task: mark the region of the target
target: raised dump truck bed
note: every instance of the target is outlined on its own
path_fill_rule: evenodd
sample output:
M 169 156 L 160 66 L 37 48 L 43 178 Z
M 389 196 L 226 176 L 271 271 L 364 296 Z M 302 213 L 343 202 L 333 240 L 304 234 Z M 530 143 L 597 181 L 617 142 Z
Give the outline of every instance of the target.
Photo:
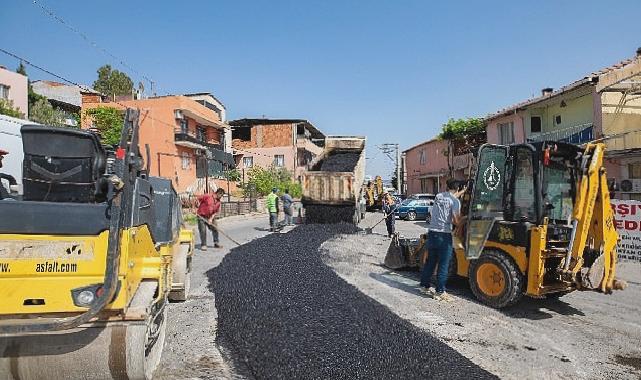
M 303 194 L 302 201 L 306 211 L 306 219 L 308 223 L 333 223 L 342 222 L 359 223 L 362 212 L 360 205 L 362 186 L 365 170 L 365 137 L 353 136 L 327 136 L 325 143 L 325 149 L 312 165 L 310 170 L 303 175 Z

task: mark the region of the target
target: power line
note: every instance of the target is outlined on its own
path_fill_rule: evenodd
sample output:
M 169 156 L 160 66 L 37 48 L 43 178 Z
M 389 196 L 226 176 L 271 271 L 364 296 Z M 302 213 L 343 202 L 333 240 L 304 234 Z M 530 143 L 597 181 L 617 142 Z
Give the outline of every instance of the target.
M 0 48 L 0 52 L 1 52 L 33 67 L 61 80 L 78 87 L 82 90 L 87 91 L 91 91 L 91 89 L 73 81 L 61 76 L 31 62 L 25 58 L 21 57 L 2 48 Z
M 93 90 L 74 81 L 53 72 L 43 67 L 33 63 L 29 60 L 14 53 L 8 51 L 0 47 L 0 52 L 12 57 L 28 65 L 44 72 L 69 84 L 76 86 L 84 91 L 97 93 Z M 153 117 L 147 111 L 146 117 L 161 124 L 168 126 L 174 129 L 178 126 L 173 125 L 166 122 Z M 119 105 L 124 108 L 129 108 L 131 107 L 118 101 L 114 99 L 112 103 Z M 221 124 L 223 130 L 230 130 L 231 128 L 227 127 L 223 124 Z M 201 117 L 207 118 L 197 112 Z M 109 103 L 103 103 L 106 105 Z
M 39 70 L 48 74 L 69 84 L 76 86 L 84 91 L 96 92 L 95 91 L 61 75 L 55 73 L 39 65 L 33 63 L 29 60 L 14 53 L 8 51 L 0 47 L 0 52 L 1 52 Z M 172 128 L 174 130 L 177 126 L 151 116 L 149 112 L 146 112 L 145 116 L 154 121 Z M 272 158 L 271 156 L 256 152 L 252 152 L 236 148 L 232 148 L 235 150 L 246 153 Z M 113 99 L 112 103 L 117 104 L 124 108 L 129 108 L 129 106 Z M 222 127 L 223 130 L 230 130 L 231 128 L 224 125 Z M 201 115 L 199 116 L 203 117 L 205 116 Z
M 111 58 L 122 66 L 127 68 L 149 82 L 151 86 L 151 91 L 153 94 L 155 82 L 143 73 L 135 69 L 124 61 L 124 59 L 120 58 L 106 49 L 100 46 L 94 41 L 91 39 L 84 33 L 60 17 L 51 9 L 42 4 L 37 0 L 32 0 L 33 4 L 39 7 L 43 12 L 46 15 L 57 21 L 73 32 L 78 35 L 93 47 Z

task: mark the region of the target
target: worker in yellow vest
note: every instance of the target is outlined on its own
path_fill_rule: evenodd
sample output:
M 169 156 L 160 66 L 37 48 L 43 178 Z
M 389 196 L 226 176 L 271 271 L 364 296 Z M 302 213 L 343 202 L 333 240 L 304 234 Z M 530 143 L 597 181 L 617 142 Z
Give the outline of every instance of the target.
M 271 192 L 267 197 L 267 201 L 266 203 L 269 216 L 270 231 L 273 232 L 277 230 L 278 224 L 278 204 L 279 200 L 277 195 L 278 189 L 274 187 Z

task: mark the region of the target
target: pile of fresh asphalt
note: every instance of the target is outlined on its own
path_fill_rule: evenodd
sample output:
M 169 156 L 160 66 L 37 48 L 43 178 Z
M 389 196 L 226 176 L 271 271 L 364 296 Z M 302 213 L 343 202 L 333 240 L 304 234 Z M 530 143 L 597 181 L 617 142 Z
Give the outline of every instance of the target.
M 360 153 L 346 152 L 348 153 L 338 153 L 332 154 L 327 157 L 320 163 L 320 168 L 316 170 L 334 172 L 352 172 L 356 166 L 360 157 Z
M 308 224 L 318 224 L 339 223 L 343 222 L 348 223 L 352 222 L 355 211 L 355 207 L 345 206 L 333 206 L 309 204 L 305 206 L 305 222 Z
M 480 368 L 436 338 L 399 317 L 343 280 L 320 260 L 319 247 L 323 242 L 340 233 L 355 233 L 356 227 L 345 224 L 328 225 L 302 225 L 286 234 L 273 234 L 233 249 L 218 267 L 208 273 L 218 314 L 218 343 L 230 352 L 235 364 L 247 377 L 265 379 L 328 378 L 338 379 L 355 378 L 404 379 L 421 378 L 495 378 L 491 374 Z

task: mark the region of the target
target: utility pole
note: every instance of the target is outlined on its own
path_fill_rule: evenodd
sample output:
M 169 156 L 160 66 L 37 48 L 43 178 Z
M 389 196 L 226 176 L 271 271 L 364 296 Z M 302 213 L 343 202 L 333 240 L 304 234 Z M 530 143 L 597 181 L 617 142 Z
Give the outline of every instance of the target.
M 377 146 L 383 153 L 387 155 L 390 160 L 395 163 L 396 171 L 396 188 L 399 193 L 403 192 L 402 191 L 401 166 L 401 154 L 398 143 L 387 143 Z M 391 155 L 394 154 L 394 156 Z

